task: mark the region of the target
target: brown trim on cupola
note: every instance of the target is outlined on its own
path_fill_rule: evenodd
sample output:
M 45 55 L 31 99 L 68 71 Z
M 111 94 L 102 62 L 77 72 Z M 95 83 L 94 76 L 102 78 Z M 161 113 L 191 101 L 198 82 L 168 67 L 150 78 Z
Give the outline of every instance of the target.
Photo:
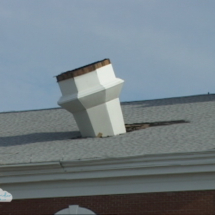
M 57 80 L 57 82 L 58 82 L 78 76 L 91 72 L 97 69 L 107 65 L 110 64 L 111 64 L 110 59 L 103 59 L 105 60 L 98 61 L 87 65 L 82 67 L 77 68 L 73 70 L 67 71 L 56 76 Z

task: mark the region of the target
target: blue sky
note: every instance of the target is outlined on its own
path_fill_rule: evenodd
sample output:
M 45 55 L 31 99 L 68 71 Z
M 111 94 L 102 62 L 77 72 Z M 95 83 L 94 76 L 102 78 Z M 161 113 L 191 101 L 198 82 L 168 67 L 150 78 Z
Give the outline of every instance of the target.
M 0 0 L 0 97 L 1 101 L 0 111 L 7 111 L 37 109 L 57 107 L 57 102 L 61 95 L 54 76 L 66 71 L 106 58 L 110 58 L 117 76 L 126 80 L 120 97 L 121 101 L 141 100 L 172 97 L 211 93 L 215 93 L 215 30 L 214 26 L 215 16 L 215 0 L 209 0 L 101 0 Z

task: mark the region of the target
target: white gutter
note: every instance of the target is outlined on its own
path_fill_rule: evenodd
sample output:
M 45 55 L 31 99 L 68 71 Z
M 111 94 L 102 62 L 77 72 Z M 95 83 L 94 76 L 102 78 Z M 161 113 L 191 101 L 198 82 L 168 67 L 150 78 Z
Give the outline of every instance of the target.
M 42 163 L 32 164 L 14 165 L 0 166 L 0 187 L 13 195 L 14 199 L 59 197 L 74 196 L 104 195 L 113 194 L 122 194 L 152 192 L 166 192 L 192 190 L 210 190 L 215 189 L 215 152 L 205 152 L 203 153 L 194 153 L 163 155 L 152 155 L 123 158 L 115 158 L 75 161 Z

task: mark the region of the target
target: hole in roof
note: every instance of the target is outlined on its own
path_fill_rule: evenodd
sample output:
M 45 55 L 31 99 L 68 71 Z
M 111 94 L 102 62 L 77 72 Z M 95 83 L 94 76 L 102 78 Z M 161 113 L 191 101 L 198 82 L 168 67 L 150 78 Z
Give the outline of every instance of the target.
M 150 127 L 159 126 L 164 126 L 176 124 L 187 123 L 189 123 L 189 121 L 183 120 L 173 120 L 171 121 L 165 121 L 151 122 L 137 123 L 129 124 L 125 124 L 126 130 L 126 132 L 130 132 L 142 129 L 145 129 Z
M 166 126 L 176 124 L 189 123 L 189 121 L 183 120 L 173 120 L 169 121 L 165 121 L 151 122 L 136 123 L 130 124 L 125 124 L 126 131 L 127 133 L 130 132 L 138 130 L 145 129 L 150 127 L 161 126 Z M 79 135 L 80 136 L 77 136 L 70 139 L 79 139 L 94 138 L 92 137 L 83 137 Z M 101 136 L 103 135 L 98 135 L 97 138 L 108 138 L 111 136 L 103 137 Z M 99 134 L 101 134 L 100 132 Z M 122 133 L 121 135 L 123 135 Z

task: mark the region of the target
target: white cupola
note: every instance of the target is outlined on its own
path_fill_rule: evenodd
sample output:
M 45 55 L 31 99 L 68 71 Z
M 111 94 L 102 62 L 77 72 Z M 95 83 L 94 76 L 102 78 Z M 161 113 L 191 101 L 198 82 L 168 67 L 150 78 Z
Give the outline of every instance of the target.
M 68 111 L 72 113 L 80 130 L 82 137 L 97 137 L 95 136 L 104 137 L 121 134 L 126 132 L 120 104 L 119 97 L 124 82 L 122 79 L 116 78 L 112 65 L 109 59 L 104 59 L 104 60 L 93 63 L 61 74 L 56 77 L 61 91 L 62 95 L 58 102 L 59 105 Z

